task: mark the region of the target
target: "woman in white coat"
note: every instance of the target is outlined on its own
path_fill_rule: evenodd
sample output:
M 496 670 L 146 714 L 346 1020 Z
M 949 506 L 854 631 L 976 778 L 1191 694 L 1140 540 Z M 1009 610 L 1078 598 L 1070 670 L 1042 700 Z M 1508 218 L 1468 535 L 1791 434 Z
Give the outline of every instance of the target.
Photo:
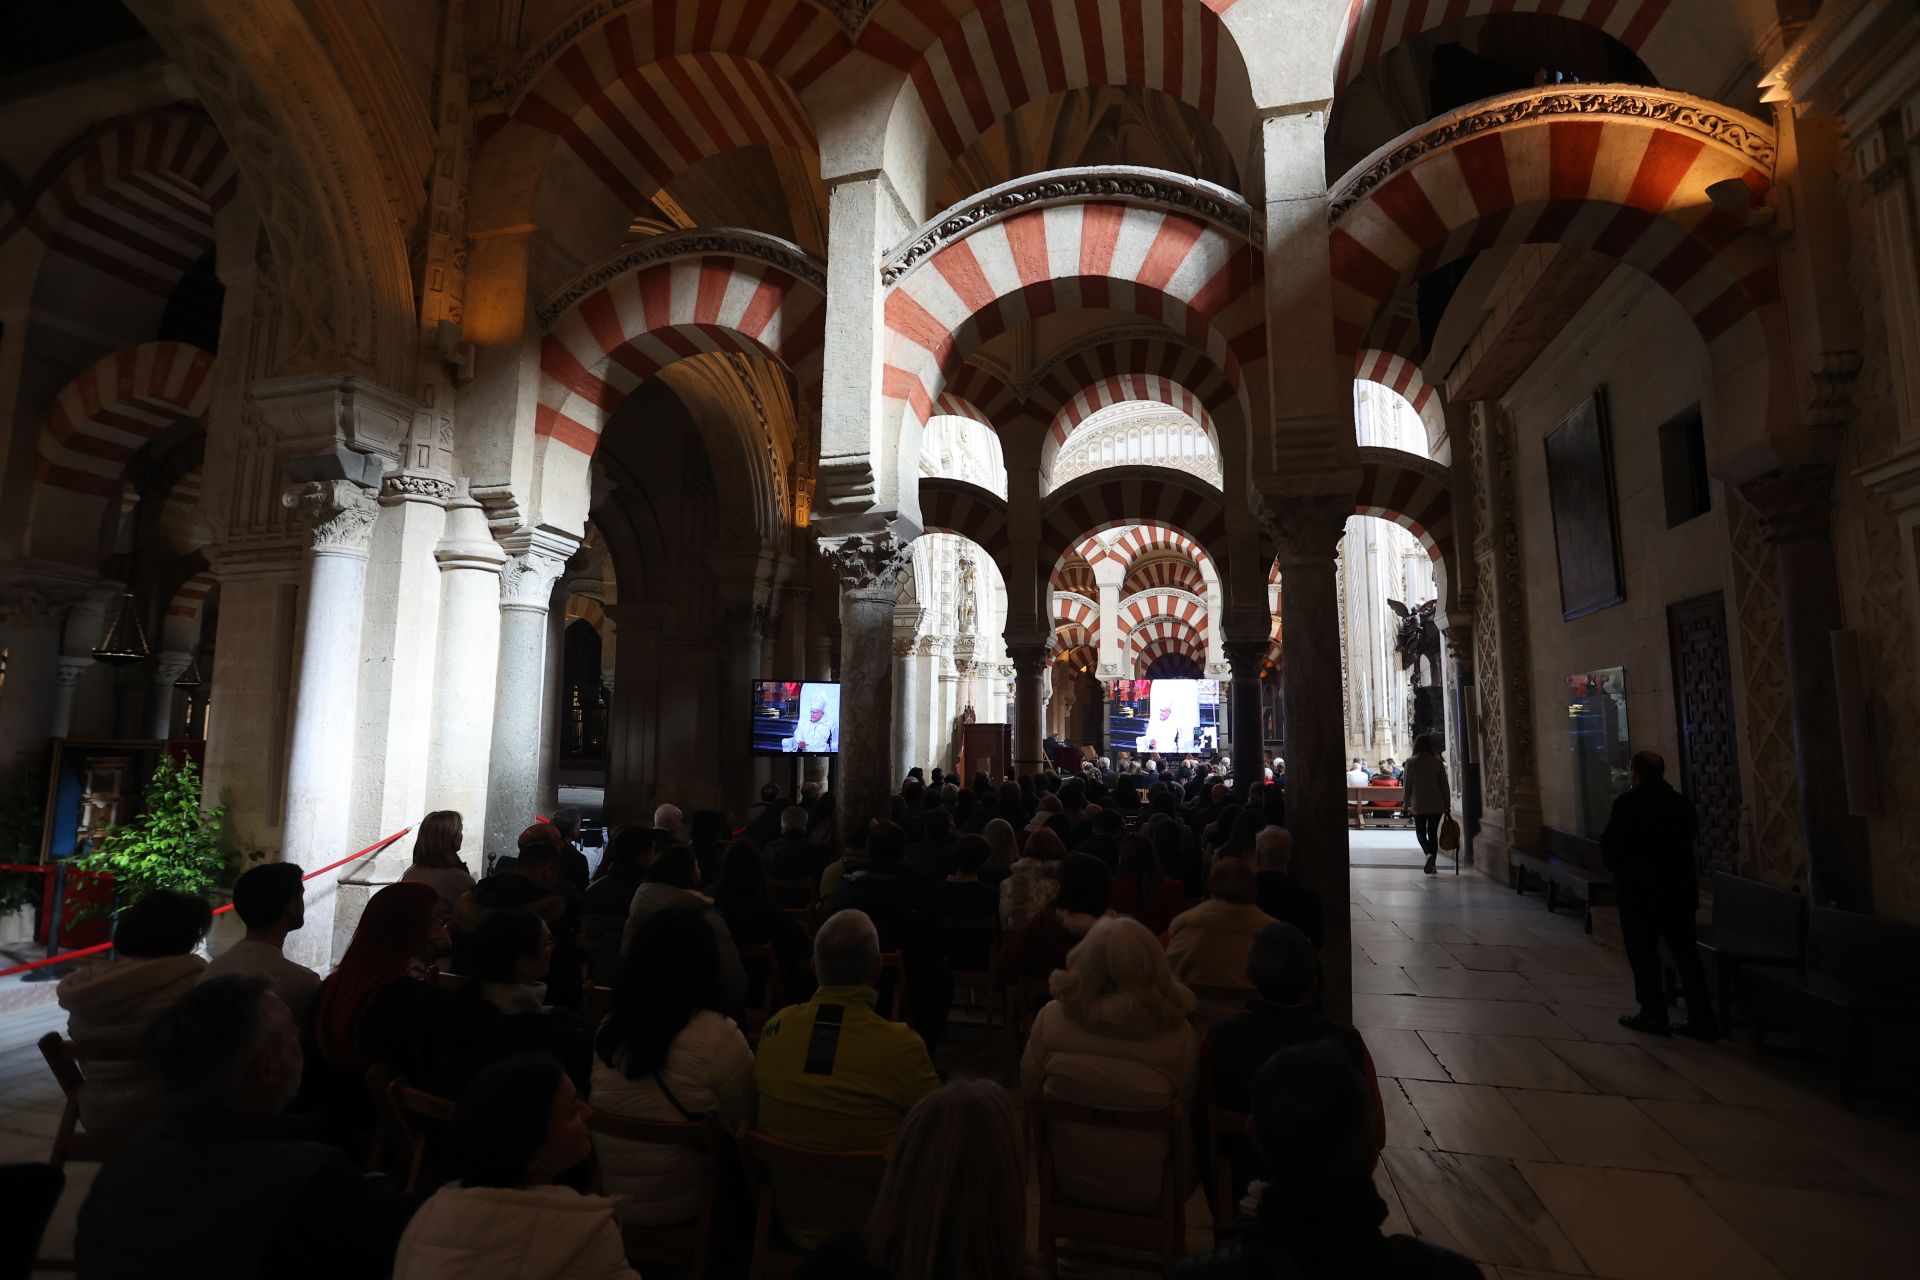
M 552 1184 L 552 1178 L 582 1162 L 591 1152 L 585 1107 L 559 1063 L 542 1055 L 526 1055 L 499 1062 L 476 1077 L 461 1099 L 449 1132 L 463 1171 L 462 1178 L 441 1188 L 416 1212 L 399 1242 L 393 1280 L 637 1280 L 637 1273 L 628 1265 L 611 1200 Z
M 596 1039 L 591 1095 L 597 1112 L 650 1122 L 692 1122 L 716 1114 L 730 1132 L 752 1118 L 754 1110 L 753 1054 L 739 1028 L 724 1013 L 723 969 L 716 940 L 699 909 L 683 905 L 652 913 L 640 923 L 613 991 L 613 1006 Z M 630 1141 L 596 1134 L 605 1191 L 620 1198 L 620 1220 L 637 1225 L 667 1225 L 693 1218 L 698 1211 L 706 1155 L 690 1148 Z
M 1450 788 L 1447 772 L 1432 734 L 1423 734 L 1415 739 L 1413 756 L 1408 760 L 1404 772 L 1405 804 L 1414 817 L 1416 836 L 1425 855 L 1424 874 L 1435 874 L 1438 849 L 1438 830 L 1441 820 L 1450 809 Z

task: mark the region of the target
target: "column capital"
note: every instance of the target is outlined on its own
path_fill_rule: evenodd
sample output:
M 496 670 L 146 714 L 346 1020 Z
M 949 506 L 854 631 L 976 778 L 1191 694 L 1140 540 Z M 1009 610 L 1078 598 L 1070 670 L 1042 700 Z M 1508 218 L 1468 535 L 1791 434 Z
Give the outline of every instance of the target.
M 1035 675 L 1044 671 L 1048 663 L 1049 649 L 1045 641 L 1038 642 L 1011 640 L 1006 644 L 1006 652 L 1013 669 L 1010 674 L 1020 677 Z
M 508 556 L 501 570 L 501 608 L 544 613 L 548 611 L 554 586 L 563 574 L 568 560 L 579 546 L 578 539 L 551 529 L 522 527 L 498 539 Z
M 1228 664 L 1235 678 L 1259 678 L 1268 648 L 1267 640 L 1228 639 L 1221 646 L 1227 654 Z
M 1823 463 L 1802 463 L 1782 467 L 1740 482 L 1736 487 L 1761 518 L 1765 539 L 1775 546 L 1828 539 L 1831 534 L 1833 468 Z
M 310 539 L 309 549 L 317 554 L 334 554 L 364 557 L 368 554 L 379 507 L 372 490 L 352 481 L 335 479 L 314 481 L 292 487 L 283 493 L 282 502 L 304 526 Z
M 1353 489 L 1341 493 L 1295 494 L 1260 490 L 1255 492 L 1255 514 L 1263 529 L 1274 542 L 1283 574 L 1288 565 L 1320 563 L 1331 563 L 1349 517 L 1355 513 L 1352 494 L 1358 487 L 1357 477 Z
M 818 538 L 817 549 L 829 562 L 847 594 L 892 600 L 911 565 L 911 543 L 888 532 Z
M 151 656 L 151 680 L 153 684 L 171 686 L 175 680 L 183 674 L 193 659 L 190 653 L 175 651 L 158 651 Z
M 61 654 L 56 657 L 56 683 L 59 688 L 70 689 L 74 687 L 85 672 L 94 665 L 95 659 L 90 655 Z

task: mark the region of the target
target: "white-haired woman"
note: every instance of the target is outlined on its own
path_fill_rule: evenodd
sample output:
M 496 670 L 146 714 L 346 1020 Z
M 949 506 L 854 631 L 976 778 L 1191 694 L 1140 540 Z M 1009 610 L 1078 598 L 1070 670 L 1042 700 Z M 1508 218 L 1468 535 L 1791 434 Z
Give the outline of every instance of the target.
M 1156 1110 L 1177 1100 L 1190 1109 L 1195 1098 L 1200 1043 L 1188 1020 L 1195 1003 L 1192 994 L 1174 979 L 1158 941 L 1142 924 L 1127 917 L 1102 918 L 1068 954 L 1067 967 L 1054 973 L 1049 984 L 1055 999 L 1036 1016 L 1021 1064 L 1024 1091 L 1109 1110 Z M 1151 1211 L 1155 1206 L 1167 1141 L 1161 1134 L 1063 1125 L 1054 1132 L 1055 1179 L 1060 1194 L 1078 1203 L 1119 1212 Z

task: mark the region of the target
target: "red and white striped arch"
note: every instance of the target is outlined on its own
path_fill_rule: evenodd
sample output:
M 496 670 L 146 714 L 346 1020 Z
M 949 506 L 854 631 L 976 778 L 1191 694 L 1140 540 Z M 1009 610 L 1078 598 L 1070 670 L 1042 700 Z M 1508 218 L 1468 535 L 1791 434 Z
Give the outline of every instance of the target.
M 555 318 L 542 344 L 540 399 L 536 413 L 536 436 L 590 456 L 608 417 L 637 385 L 677 360 L 711 351 L 763 355 L 780 362 L 796 376 L 799 403 L 817 403 L 825 312 L 824 297 L 815 286 L 771 265 L 750 258 L 696 251 L 669 260 L 638 265 L 585 296 Z
M 764 145 L 817 154 L 818 146 L 809 116 L 788 82 L 755 57 L 708 49 L 642 59 L 633 37 L 638 23 L 621 15 L 560 55 L 547 75 L 521 100 L 513 118 L 558 137 L 628 209 L 641 209 L 680 174 L 703 159 L 735 149 Z
M 1190 552 L 1184 550 L 1178 554 L 1157 556 L 1150 559 L 1138 557 L 1129 566 L 1121 589 L 1124 596 L 1161 588 L 1172 588 L 1204 596 L 1207 589 L 1205 577 Z
M 1050 647 L 1054 662 L 1064 662 L 1073 667 L 1090 670 L 1097 666 L 1098 641 L 1085 627 L 1074 624 L 1062 624 L 1055 627 L 1050 638 Z
M 1278 609 L 1270 609 L 1270 619 L 1269 642 L 1263 661 L 1263 674 L 1278 667 L 1282 653 L 1282 620 Z
M 1099 626 L 1099 606 L 1093 598 L 1074 593 L 1055 590 L 1051 594 L 1053 616 L 1055 623 L 1069 623 L 1086 628 L 1096 634 Z
M 1090 387 L 1112 380 L 1152 376 L 1195 397 L 1210 416 L 1239 426 L 1239 406 L 1233 384 L 1221 366 L 1213 362 L 1204 351 L 1170 337 L 1119 336 L 1091 343 L 1041 368 L 1028 395 L 1037 413 L 1056 427 L 1076 397 Z M 1064 442 L 1064 429 L 1055 444 Z
M 27 212 L 0 224 L 0 241 L 25 222 L 49 243 L 50 253 L 161 298 L 167 296 L 181 277 L 214 247 L 214 217 L 239 190 L 238 168 L 222 137 L 203 113 L 182 108 L 168 108 L 115 119 L 88 136 L 49 180 Z
M 1637 54 L 1663 85 L 1698 92 L 1717 90 L 1746 59 L 1752 42 L 1726 11 L 1735 7 L 1706 0 L 1350 0 L 1338 54 L 1336 87 L 1343 88 L 1388 50 L 1428 32 L 1485 14 L 1530 13 L 1562 17 L 1601 30 Z
M 1132 402 L 1158 403 L 1184 414 L 1204 429 L 1218 456 L 1221 450 L 1221 441 L 1210 413 L 1199 395 L 1178 383 L 1155 374 L 1137 373 L 1102 377 L 1073 394 L 1053 417 L 1042 445 L 1041 472 L 1048 476 L 1061 447 L 1072 433 L 1091 416 L 1115 405 Z
M 1207 651 L 1204 630 L 1193 622 L 1170 616 L 1161 616 L 1135 626 L 1129 634 L 1129 645 L 1136 677 L 1142 674 L 1164 655 L 1173 654 L 1187 659 L 1204 669 Z
M 1191 624 L 1204 632 L 1208 622 L 1208 608 L 1204 598 L 1168 589 L 1158 589 L 1132 595 L 1121 602 L 1116 616 L 1123 632 L 1130 632 L 1157 618 L 1169 617 Z
M 128 462 L 156 435 L 182 418 L 201 418 L 209 402 L 214 356 L 184 343 L 162 342 L 124 348 L 82 372 L 56 396 L 43 421 L 36 464 L 30 551 L 53 558 L 92 561 L 110 498 L 117 495 Z
M 929 532 L 944 532 L 967 538 L 977 544 L 1005 571 L 1009 548 L 1006 503 L 995 494 L 981 487 L 954 479 L 923 477 L 918 485 L 922 527 Z
M 1401 450 L 1364 446 L 1358 450 L 1363 476 L 1356 498 L 1355 514 L 1384 518 L 1413 532 L 1432 559 L 1453 565 L 1454 535 L 1451 488 L 1446 470 L 1442 465 Z
M 885 294 L 886 356 L 882 391 L 905 427 L 926 422 L 935 401 L 975 346 L 1041 316 L 1087 308 L 1113 308 L 1163 323 L 1201 348 L 1238 384 L 1243 366 L 1258 365 L 1265 357 L 1258 258 L 1247 245 L 1216 226 L 1154 208 L 1096 202 L 1030 210 L 988 221 L 916 262 Z
M 1052 561 L 1089 535 L 1116 528 L 1135 525 L 1110 554 L 1128 561 L 1141 547 L 1127 545 L 1137 537 L 1144 546 L 1151 541 L 1155 527 L 1185 535 L 1217 564 L 1224 564 L 1226 521 L 1222 495 L 1195 476 L 1165 468 L 1128 467 L 1102 470 L 1077 479 L 1047 495 L 1041 505 L 1041 542 L 1044 558 Z
M 162 626 L 163 647 L 178 652 L 193 652 L 200 644 L 204 612 L 208 596 L 215 589 L 216 580 L 211 570 L 202 570 L 185 579 L 175 591 L 169 601 Z
M 1386 303 L 1405 286 L 1442 264 L 1504 243 L 1558 243 L 1592 249 L 1635 267 L 1674 296 L 1689 313 L 1720 370 L 1766 361 L 1770 341 L 1782 333 L 1775 257 L 1765 240 L 1710 202 L 1704 192 L 1712 183 L 1734 178 L 1763 199 L 1771 175 L 1723 130 L 1713 137 L 1611 103 L 1614 86 L 1534 89 L 1467 107 L 1389 145 L 1334 192 L 1335 207 L 1343 209 L 1330 234 L 1337 338 L 1342 350 L 1357 354 Z M 1771 156 L 1772 137 L 1765 126 L 1716 105 L 1657 90 L 1633 90 L 1646 103 L 1701 111 L 1738 127 L 1760 155 Z M 1410 158 L 1349 202 L 1347 197 L 1402 154 Z
M 895 111 L 912 110 L 949 161 L 959 157 L 983 132 L 1023 105 L 1074 88 L 1109 85 L 1154 90 L 1182 100 L 1215 123 L 1234 155 L 1242 152 L 1251 106 L 1245 63 L 1218 16 L 1236 0 L 986 0 L 947 20 L 939 0 L 905 0 L 878 8 L 874 23 L 887 23 L 922 51 L 910 68 Z
M 1205 546 L 1175 527 L 1163 525 L 1143 525 L 1129 530 L 1111 544 L 1112 551 L 1129 569 L 1140 559 L 1166 554 L 1183 555 L 1199 567 L 1204 579 L 1211 564 L 1211 558 Z
M 1430 440 L 1444 433 L 1444 406 L 1436 387 L 1427 382 L 1416 360 L 1390 351 L 1366 347 L 1355 354 L 1355 379 L 1384 385 L 1406 400 L 1420 417 Z
M 1051 590 L 1068 592 L 1090 598 L 1097 598 L 1099 589 L 1089 562 L 1074 551 L 1057 563 L 1051 572 L 1049 580 Z

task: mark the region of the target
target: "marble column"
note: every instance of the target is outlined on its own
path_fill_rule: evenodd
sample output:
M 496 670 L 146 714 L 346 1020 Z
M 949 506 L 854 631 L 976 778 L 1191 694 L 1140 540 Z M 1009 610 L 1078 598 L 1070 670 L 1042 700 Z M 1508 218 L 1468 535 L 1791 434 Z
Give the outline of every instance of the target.
M 1870 913 L 1873 901 L 1870 864 L 1863 822 L 1849 812 L 1836 690 L 1830 634 L 1846 627 L 1831 532 L 1833 470 L 1825 465 L 1805 464 L 1773 471 L 1738 486 L 1761 517 L 1766 537 L 1777 554 L 1799 799 L 1807 850 L 1809 894 L 1820 905 Z
M 1096 675 L 1102 681 L 1132 677 L 1134 673 L 1125 663 L 1124 639 L 1118 620 L 1122 582 L 1101 582 L 1097 583 L 1100 633 Z
M 541 685 L 539 760 L 535 789 L 535 812 L 549 815 L 558 804 L 557 762 L 563 722 L 567 715 L 563 667 L 568 591 L 563 587 L 551 601 L 546 618 L 546 639 L 544 647 L 544 672 Z
M 1047 684 L 1050 673 L 1047 643 L 1029 638 L 1009 640 L 1006 650 L 1014 668 L 1014 773 L 1027 774 L 1040 772 L 1046 763 L 1044 746 Z
M 884 532 L 821 538 L 819 546 L 840 579 L 840 683 L 842 688 L 839 754 L 834 788 L 841 841 L 889 812 L 893 697 L 893 640 L 897 591 L 912 562 L 910 544 Z
M 1284 587 L 1281 602 L 1286 649 L 1282 669 L 1288 775 L 1288 820 L 1294 839 L 1293 874 L 1325 904 L 1323 1001 L 1326 1014 L 1346 1022 L 1351 1019 L 1350 922 L 1341 905 L 1349 901 L 1349 884 L 1339 612 L 1333 557 L 1352 506 L 1352 497 L 1282 497 L 1264 499 L 1262 518 L 1277 547 Z
M 900 633 L 898 612 L 892 652 L 895 663 L 895 701 L 892 736 L 895 749 L 892 762 L 892 780 L 896 786 L 912 767 L 926 768 L 922 727 L 925 716 L 924 704 L 926 697 L 925 661 L 918 639 L 911 630 Z
M 1237 799 L 1244 801 L 1249 786 L 1264 777 L 1265 750 L 1261 711 L 1261 677 L 1267 646 L 1265 638 L 1256 640 L 1240 639 L 1228 640 L 1223 644 L 1232 672 L 1230 687 L 1232 744 L 1231 757 Z
M 507 555 L 491 536 L 483 509 L 467 492 L 463 481 L 449 501 L 445 529 L 433 552 L 440 576 L 439 641 L 436 653 L 427 776 L 427 809 L 460 811 L 468 834 L 461 855 L 470 872 L 482 872 L 482 854 L 487 826 L 489 754 L 500 647 L 501 603 L 500 574 Z
M 306 523 L 309 540 L 282 834 L 282 859 L 314 870 L 354 852 L 348 845 L 352 795 L 350 757 L 355 736 L 361 634 L 368 558 L 378 507 L 373 491 L 349 480 L 315 481 L 288 491 L 283 499 Z M 297 962 L 322 969 L 330 962 L 338 871 L 307 883 L 307 916 L 315 925 L 290 936 L 286 953 Z
M 95 660 L 89 655 L 60 654 L 55 661 L 55 681 L 50 732 L 50 737 L 61 738 L 71 736 L 73 732 L 73 717 L 77 691 L 80 681 L 92 668 Z
M 186 670 L 193 660 L 192 654 L 173 651 L 155 653 L 151 661 L 150 684 L 147 708 L 146 736 L 153 739 L 164 740 L 171 738 L 175 719 L 176 690 L 173 684 Z
M 498 662 L 489 761 L 485 852 L 491 856 L 515 851 L 518 832 L 531 822 L 542 803 L 539 789 L 546 690 L 549 613 L 554 589 L 578 541 L 553 531 L 521 529 L 501 539 L 508 556 L 500 577 Z

